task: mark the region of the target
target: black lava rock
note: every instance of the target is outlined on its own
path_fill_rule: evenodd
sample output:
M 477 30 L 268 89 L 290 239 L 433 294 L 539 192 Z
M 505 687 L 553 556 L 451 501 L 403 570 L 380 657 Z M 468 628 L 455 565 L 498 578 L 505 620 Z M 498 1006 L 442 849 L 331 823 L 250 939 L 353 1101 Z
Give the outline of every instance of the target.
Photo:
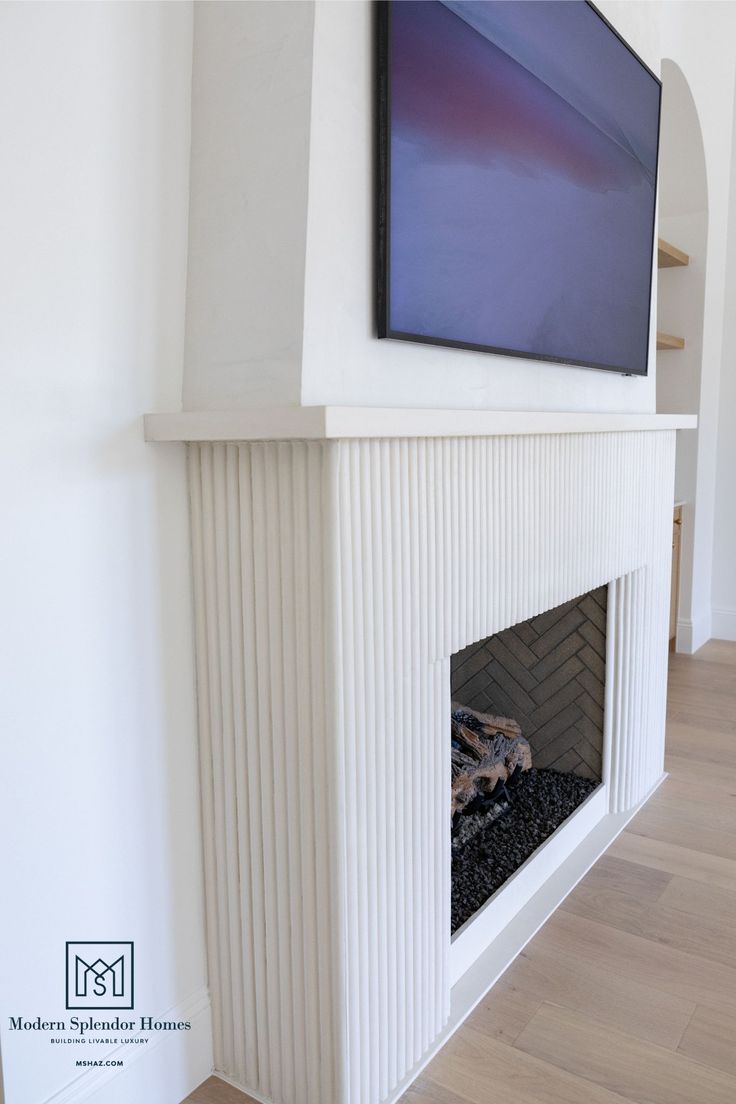
M 462 817 L 452 832 L 452 880 L 451 929 L 453 933 L 481 907 L 485 902 L 600 784 L 572 773 L 533 768 L 523 774 L 513 793 L 513 805 L 501 815 Z

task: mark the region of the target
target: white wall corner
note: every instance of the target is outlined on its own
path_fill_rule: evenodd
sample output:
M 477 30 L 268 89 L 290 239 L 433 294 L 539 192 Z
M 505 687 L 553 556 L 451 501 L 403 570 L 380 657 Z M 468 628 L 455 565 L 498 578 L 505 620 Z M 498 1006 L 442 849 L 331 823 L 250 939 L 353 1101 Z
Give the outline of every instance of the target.
M 694 654 L 714 635 L 712 629 L 712 618 L 710 609 L 695 615 L 692 619 L 678 619 L 676 637 L 676 652 L 684 654 Z
M 711 634 L 713 638 L 721 640 L 736 641 L 736 609 L 731 608 L 713 607 L 712 614 L 712 621 Z

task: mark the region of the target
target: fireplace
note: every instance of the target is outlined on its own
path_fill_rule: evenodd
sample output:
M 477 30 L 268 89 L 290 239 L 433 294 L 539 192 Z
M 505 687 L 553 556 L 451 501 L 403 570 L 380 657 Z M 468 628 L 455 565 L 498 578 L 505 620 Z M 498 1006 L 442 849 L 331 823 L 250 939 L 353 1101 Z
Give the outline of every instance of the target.
M 256 1098 L 282 1104 L 392 1104 L 657 785 L 662 776 L 675 433 L 693 419 L 664 416 L 287 408 L 278 410 L 161 415 L 147 420 L 148 439 L 188 441 L 209 966 L 216 1069 Z M 601 783 L 451 939 L 450 759 L 448 737 L 453 655 L 607 586 Z
M 604 586 L 466 647 L 451 658 L 452 860 L 451 930 L 453 934 L 472 919 L 473 915 L 600 785 L 602 778 L 608 590 Z

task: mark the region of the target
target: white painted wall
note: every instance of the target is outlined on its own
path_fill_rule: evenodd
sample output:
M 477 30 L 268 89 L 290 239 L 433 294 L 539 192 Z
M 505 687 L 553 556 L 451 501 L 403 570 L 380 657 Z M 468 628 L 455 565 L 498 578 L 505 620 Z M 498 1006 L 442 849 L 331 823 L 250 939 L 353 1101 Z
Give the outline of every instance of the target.
M 195 3 L 192 113 L 191 186 L 184 404 L 185 409 L 227 408 L 240 405 L 299 402 L 302 343 L 312 52 L 313 3 L 297 0 L 236 2 Z
M 736 3 L 700 2 L 664 3 L 661 13 L 661 47 L 663 56 L 675 60 L 688 83 L 702 131 L 708 194 L 708 217 L 702 347 L 702 362 L 698 406 L 699 424 L 696 461 L 697 485 L 694 516 L 692 520 L 692 592 L 689 625 L 678 625 L 678 649 L 695 652 L 712 634 L 714 531 L 719 518 L 723 517 L 722 506 L 716 497 L 716 484 L 721 376 L 726 369 L 724 335 L 729 316 L 726 289 L 730 271 L 729 234 L 731 188 L 733 111 L 736 61 L 732 46 L 736 33 Z
M 733 305 L 736 301 L 736 110 L 734 116 L 734 139 L 732 153 L 729 222 L 728 229 L 728 270 L 726 290 L 726 309 L 719 405 L 716 493 L 715 502 L 712 601 L 713 612 L 712 633 L 715 638 L 736 640 L 736 495 L 734 491 L 734 479 L 736 475 L 736 312 Z
M 185 465 L 179 447 L 153 448 L 143 443 L 140 415 L 146 410 L 178 405 L 180 399 L 185 275 L 192 17 L 190 4 L 19 4 L 0 5 L 0 129 L 4 156 L 0 182 L 0 325 L 2 489 L 1 593 L 2 869 L 0 1019 L 7 1104 L 40 1104 L 81 1074 L 71 1050 L 8 1031 L 8 1015 L 64 1018 L 64 941 L 70 939 L 135 940 L 137 956 L 136 1013 L 157 1015 L 203 996 L 205 973 Z M 96 1104 L 175 1104 L 208 1072 L 211 1061 L 209 1016 L 205 1008 L 186 1037 L 166 1038 L 89 1097 Z

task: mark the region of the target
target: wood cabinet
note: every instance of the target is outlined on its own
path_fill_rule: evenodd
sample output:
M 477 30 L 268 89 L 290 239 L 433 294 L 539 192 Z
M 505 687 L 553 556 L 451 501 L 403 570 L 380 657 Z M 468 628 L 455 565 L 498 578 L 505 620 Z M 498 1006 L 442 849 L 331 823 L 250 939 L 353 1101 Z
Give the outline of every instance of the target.
M 674 509 L 673 520 L 672 554 L 671 598 L 670 607 L 670 626 L 669 635 L 671 643 L 675 641 L 677 624 L 679 589 L 681 544 L 682 520 L 682 504 L 677 504 Z

